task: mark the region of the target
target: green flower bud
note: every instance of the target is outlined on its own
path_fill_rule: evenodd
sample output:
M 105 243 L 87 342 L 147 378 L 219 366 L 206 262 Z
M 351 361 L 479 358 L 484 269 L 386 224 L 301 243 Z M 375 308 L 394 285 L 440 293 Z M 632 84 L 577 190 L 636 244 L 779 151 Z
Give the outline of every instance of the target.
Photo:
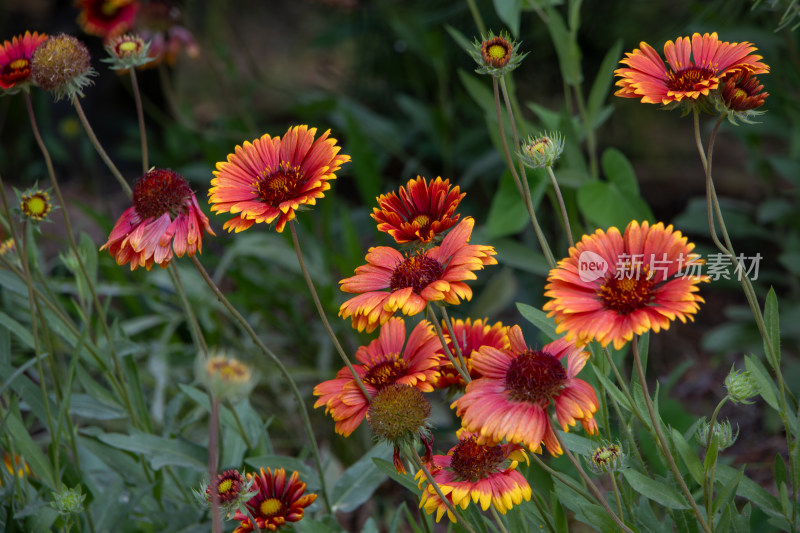
M 709 444 L 709 433 L 712 433 L 710 437 L 712 440 L 716 438 L 718 441 L 718 449 L 723 450 L 733 445 L 738 437 L 739 431 L 738 426 L 734 434 L 731 423 L 727 419 L 723 422 L 715 421 L 713 428 L 709 422 L 705 422 L 697 429 L 696 438 L 701 445 L 705 447 Z
M 735 370 L 734 365 L 723 383 L 727 391 L 727 397 L 734 403 L 751 404 L 754 402 L 748 401 L 759 394 L 758 389 L 751 375 L 750 371 Z

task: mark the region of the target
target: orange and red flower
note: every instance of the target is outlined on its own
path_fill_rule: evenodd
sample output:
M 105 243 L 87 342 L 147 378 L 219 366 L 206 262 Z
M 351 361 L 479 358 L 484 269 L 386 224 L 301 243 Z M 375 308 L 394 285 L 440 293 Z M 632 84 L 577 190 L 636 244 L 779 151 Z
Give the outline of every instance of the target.
M 76 5 L 80 10 L 78 22 L 82 29 L 88 34 L 95 35 L 105 39 L 111 38 L 131 29 L 140 6 L 138 1 L 134 0 L 77 0 Z
M 307 205 L 314 205 L 330 187 L 329 181 L 336 178 L 335 172 L 351 158 L 346 155 L 340 155 L 336 139 L 329 138 L 330 129 L 315 140 L 316 129 L 303 125 L 290 128 L 282 139 L 265 134 L 260 138 L 236 147 L 234 153 L 228 155 L 227 161 L 217 163 L 211 182 L 213 186 L 208 193 L 213 212 L 238 214 L 235 218 L 228 220 L 222 227 L 227 230 L 239 232 L 248 228 L 257 222 L 276 223 L 276 231 L 282 232 L 286 223 L 295 218 L 295 211 Z
M 324 405 L 335 421 L 335 432 L 347 437 L 356 429 L 367 414 L 371 399 L 382 389 L 393 384 L 402 384 L 417 388 L 423 392 L 430 392 L 439 376 L 438 370 L 441 354 L 441 345 L 429 322 L 423 320 L 413 329 L 406 343 L 406 330 L 404 320 L 395 317 L 381 328 L 379 337 L 366 346 L 360 347 L 355 356 L 360 363 L 353 366 L 370 396 L 366 398 L 347 367 L 340 369 L 335 379 L 322 382 L 314 388 L 314 395 L 320 396 L 313 407 L 317 408 Z
M 519 461 L 528 462 L 528 458 L 521 446 L 514 444 L 506 444 L 480 443 L 476 435 L 464 432 L 460 435 L 459 443 L 448 451 L 447 455 L 434 455 L 428 465 L 429 471 L 444 495 L 454 506 L 466 509 L 471 501 L 480 505 L 485 512 L 491 505 L 502 514 L 523 501 L 529 501 L 532 493 L 529 483 L 517 469 Z M 448 509 L 421 469 L 416 476 L 419 486 L 423 490 L 420 500 L 420 507 L 430 514 L 436 511 L 435 520 L 438 522 L 446 511 L 451 522 L 455 522 L 456 518 Z
M 706 282 L 709 278 L 698 273 L 702 262 L 692 251 L 694 247 L 681 233 L 659 223 L 652 226 L 647 222 L 631 221 L 623 235 L 613 226 L 606 232 L 599 229 L 592 235 L 585 235 L 549 275 L 545 295 L 551 299 L 543 307 L 556 321 L 558 334 L 566 331 L 566 338 L 584 344 L 596 339 L 604 347 L 612 343 L 617 350 L 634 337 L 650 330 L 656 332 L 668 328 L 672 320 L 692 320 L 703 299 L 697 294 L 699 282 Z M 587 265 L 594 265 L 592 270 L 586 269 Z
M 21 86 L 30 81 L 31 73 L 31 59 L 36 48 L 48 38 L 47 34 L 26 31 L 24 35 L 16 36 L 10 41 L 4 41 L 0 50 L 0 89 L 10 89 L 16 86 Z
M 456 224 L 460 216 L 454 212 L 466 193 L 461 193 L 458 186 L 450 187 L 449 180 L 443 180 L 439 177 L 429 183 L 426 178 L 418 176 L 399 188 L 398 194 L 393 192 L 377 197 L 379 207 L 373 209 L 372 218 L 378 222 L 378 229 L 391 235 L 400 244 L 415 242 L 428 243 Z
M 171 170 L 154 168 L 149 171 L 136 183 L 133 193 L 133 206 L 127 209 L 118 220 L 111 232 L 108 240 L 99 250 L 107 249 L 119 265 L 130 263 L 132 271 L 141 266 L 150 270 L 155 263 L 165 269 L 173 256 L 173 249 L 178 258 L 187 253 L 191 257 L 197 252 L 201 252 L 203 231 L 215 236 L 206 217 L 199 207 L 195 195 L 183 177 Z
M 455 347 L 452 340 L 454 335 L 472 380 L 482 376 L 472 366 L 472 355 L 478 351 L 482 346 L 492 346 L 501 350 L 507 348 L 509 344 L 508 337 L 508 327 L 499 322 L 490 326 L 487 319 L 478 319 L 473 322 L 471 318 L 464 320 L 457 319 L 452 321 L 453 335 L 452 337 L 443 320 L 442 327 L 446 341 L 451 353 L 456 357 Z M 451 386 L 465 387 L 466 383 L 452 364 L 444 358 L 440 370 L 441 376 L 437 383 L 437 388 L 445 388 Z
M 589 353 L 563 338 L 556 340 L 538 350 L 531 349 L 526 344 L 519 326 L 512 326 L 509 331 L 509 348 L 502 350 L 489 346 L 482 347 L 472 358 L 472 365 L 483 377 L 468 383 L 465 394 L 452 404 L 465 429 L 497 442 L 504 440 L 523 444 L 533 451 L 539 450 L 543 442 L 552 455 L 559 455 L 562 451 L 551 426 L 547 409 L 550 403 L 554 404 L 556 417 L 565 432 L 579 420 L 589 434 L 597 433 L 597 426 L 593 417 L 599 406 L 597 397 L 591 385 L 576 377 L 589 358 Z M 566 360 L 566 367 L 561 363 Z
M 372 247 L 366 256 L 367 264 L 356 268 L 356 275 L 340 281 L 342 291 L 359 294 L 341 304 L 339 315 L 345 318 L 352 317 L 353 327 L 371 332 L 379 325 L 383 324 L 398 310 L 409 317 L 423 310 L 428 302 L 441 301 L 455 305 L 463 299 L 470 300 L 473 292 L 464 280 L 477 278 L 473 271 L 496 263 L 494 247 L 468 244 L 475 221 L 468 216 L 449 232 L 440 245 L 433 248 L 404 254 L 390 247 Z
M 259 474 L 247 474 L 248 482 L 252 480 L 251 490 L 259 492 L 245 504 L 260 530 L 276 531 L 288 522 L 297 522 L 303 518 L 305 508 L 312 504 L 318 496 L 312 493 L 304 495 L 307 485 L 299 480 L 299 474 L 295 471 L 287 480 L 285 468 L 277 468 L 274 473 L 268 467 L 266 471 L 262 467 Z M 232 519 L 240 521 L 240 525 L 235 529 L 233 533 L 248 533 L 255 530 L 250 517 L 238 510 Z
M 668 104 L 686 99 L 696 101 L 718 87 L 720 79 L 739 71 L 744 71 L 756 74 L 769 72 L 769 66 L 759 61 L 761 56 L 753 54 L 757 49 L 750 42 L 732 43 L 719 41 L 716 33 L 702 35 L 696 33 L 689 37 L 680 37 L 674 42 L 669 40 L 663 47 L 668 66 L 651 46 L 644 42 L 640 42 L 640 48 L 628 53 L 620 62 L 627 66 L 614 70 L 619 79 L 615 84 L 620 87 L 615 93 L 616 97 L 641 98 L 642 103 Z

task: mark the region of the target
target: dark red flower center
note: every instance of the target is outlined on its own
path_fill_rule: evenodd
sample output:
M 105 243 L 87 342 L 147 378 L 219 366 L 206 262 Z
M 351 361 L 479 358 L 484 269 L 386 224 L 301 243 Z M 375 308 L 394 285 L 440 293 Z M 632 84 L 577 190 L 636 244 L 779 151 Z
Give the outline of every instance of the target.
M 272 206 L 278 206 L 283 202 L 290 199 L 295 198 L 302 189 L 306 181 L 304 174 L 299 166 L 291 167 L 282 162 L 276 171 L 268 169 L 263 172 L 256 182 L 256 186 L 259 197 L 266 203 Z
M 606 306 L 621 315 L 627 315 L 650 304 L 655 296 L 654 291 L 655 283 L 654 279 L 648 279 L 647 270 L 643 269 L 637 276 L 619 279 L 613 276 L 606 279 L 598 291 L 598 296 L 605 302 Z
M 400 378 L 406 375 L 406 366 L 402 360 L 397 359 L 395 360 L 383 362 L 369 369 L 367 373 L 362 378 L 363 382 L 371 385 L 379 390 L 386 386 L 394 383 Z
M 459 480 L 466 480 L 474 482 L 484 479 L 497 472 L 506 458 L 506 454 L 502 447 L 497 445 L 493 446 L 478 444 L 473 436 L 460 441 L 453 451 L 451 461 L 451 469 L 457 475 Z
M 677 72 L 669 72 L 668 79 L 666 84 L 668 89 L 677 92 L 694 91 L 701 87 L 709 85 L 709 81 L 714 79 L 716 75 L 716 71 L 709 68 L 701 68 L 693 66 L 689 68 L 681 70 Z
M 408 256 L 400 263 L 395 268 L 390 280 L 390 289 L 394 291 L 406 288 L 411 287 L 416 294 L 420 294 L 424 288 L 434 281 L 440 279 L 444 271 L 443 266 L 437 260 L 427 256 L 425 253 L 420 251 L 413 255 Z
M 515 401 L 535 403 L 546 405 L 562 389 L 567 378 L 566 370 L 558 359 L 548 352 L 536 350 L 528 350 L 515 358 L 510 364 L 505 377 L 505 387 L 509 391 L 511 399 Z
M 168 212 L 173 220 L 181 213 L 187 211 L 187 203 L 192 195 L 192 190 L 183 177 L 170 169 L 153 169 L 149 171 L 136 183 L 133 193 L 133 204 L 138 214 L 144 219 L 153 217 L 157 218 Z

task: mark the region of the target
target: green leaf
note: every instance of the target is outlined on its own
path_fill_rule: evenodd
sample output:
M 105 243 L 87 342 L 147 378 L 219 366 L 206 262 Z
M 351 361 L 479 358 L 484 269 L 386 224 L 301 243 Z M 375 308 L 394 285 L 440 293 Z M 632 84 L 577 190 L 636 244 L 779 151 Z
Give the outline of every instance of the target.
M 604 102 L 610 91 L 613 81 L 614 73 L 614 69 L 621 55 L 622 47 L 622 40 L 617 40 L 611 48 L 607 52 L 598 69 L 598 73 L 591 87 L 587 103 L 587 120 L 590 126 L 595 127 L 599 125 L 596 120 L 602 108 Z
M 517 233 L 530 224 L 529 214 L 519 193 L 510 172 L 504 171 L 499 186 L 492 199 L 486 225 L 486 237 L 492 239 Z M 539 170 L 534 170 L 529 173 L 529 181 L 533 203 L 535 207 L 539 202 L 547 184 L 544 173 Z
M 203 447 L 190 442 L 181 438 L 170 439 L 146 433 L 123 434 L 117 433 L 104 433 L 96 436 L 99 440 L 113 447 L 135 453 L 141 454 L 148 458 L 153 469 L 158 470 L 165 466 L 181 466 L 191 468 L 198 471 L 204 471 L 207 467 L 207 450 Z
M 736 494 L 749 500 L 770 516 L 779 517 L 783 516 L 778 500 L 757 483 L 746 476 L 743 476 L 738 486 Z M 730 483 L 740 475 L 738 470 L 723 464 L 718 464 L 716 470 L 716 477 L 718 481 L 724 485 Z
M 345 471 L 334 487 L 333 492 L 335 499 L 331 504 L 335 511 L 349 512 L 354 510 L 369 499 L 377 488 L 386 478 L 373 462 L 373 458 L 377 457 L 387 460 L 392 457 L 393 448 L 382 443 L 375 446 Z
M 414 481 L 412 476 L 408 474 L 404 475 L 397 472 L 392 461 L 387 460 L 376 457 L 372 459 L 377 468 L 389 477 L 403 486 L 411 492 L 416 494 L 420 493 L 417 483 Z
M 22 342 L 27 347 L 33 349 L 34 347 L 34 342 L 33 337 L 28 328 L 24 326 L 4 312 L 0 312 L 0 325 L 4 326 Z
M 522 5 L 520 0 L 493 0 L 495 11 L 500 19 L 502 21 L 507 25 L 510 31 L 515 38 L 519 37 L 520 17 Z
M 779 412 L 781 411 L 777 388 L 762 362 L 756 357 L 744 355 L 746 370 L 750 371 L 751 379 L 755 382 L 760 394 L 770 407 Z
M 627 399 L 619 388 L 605 376 L 602 373 L 598 366 L 593 363 L 592 366 L 596 378 L 602 385 L 606 391 L 617 404 L 624 409 L 630 412 L 631 411 L 631 407 Z
M 562 76 L 566 84 L 575 86 L 581 83 L 582 77 L 580 69 L 580 51 L 573 35 L 570 34 L 560 13 L 550 6 L 546 6 L 545 11 L 547 16 L 546 20 L 548 29 L 559 60 Z
M 597 446 L 590 440 L 574 433 L 564 432 L 557 428 L 556 431 L 566 447 L 575 454 L 584 455 L 589 455 Z
M 774 353 L 775 357 L 775 363 L 780 365 L 780 335 L 779 320 L 778 301 L 774 288 L 771 287 L 766 298 L 764 312 L 764 319 L 767 331 L 767 337 L 764 341 L 764 348 L 766 354 Z M 772 364 L 772 357 L 767 357 L 767 360 Z
M 119 406 L 103 404 L 91 396 L 86 394 L 72 393 L 70 401 L 70 413 L 74 416 L 95 420 L 113 420 L 125 418 L 128 414 Z
M 32 471 L 50 490 L 56 490 L 56 481 L 49 461 L 40 448 L 32 439 L 22 420 L 16 400 L 14 399 L 10 408 L 6 413 L 6 417 L 1 426 L 2 432 L 12 440 L 17 454 L 29 465 Z
M 647 477 L 639 472 L 632 469 L 621 470 L 626 480 L 635 491 L 669 509 L 687 509 L 689 506 L 677 491 L 665 483 L 656 481 Z
M 707 450 L 703 465 L 706 472 L 710 472 L 711 468 L 715 465 L 719 451 L 720 437 L 718 434 L 712 434 L 711 442 Z
M 556 331 L 555 323 L 553 318 L 548 318 L 545 312 L 539 309 L 523 303 L 518 302 L 516 305 L 519 312 L 525 319 L 535 326 L 545 335 L 551 339 L 554 340 L 559 337 Z
M 646 202 L 637 194 L 622 189 L 615 183 L 596 181 L 585 183 L 578 191 L 577 196 L 578 205 L 582 213 L 593 226 L 600 228 L 607 228 L 613 226 L 624 228 L 632 220 L 653 220 L 652 212 Z
M 738 471 L 738 476 L 734 477 L 731 481 L 723 485 L 722 489 L 718 491 L 713 501 L 712 514 L 713 515 L 721 509 L 727 506 L 732 501 L 738 487 L 744 475 L 744 468 L 740 468 Z
M 555 486 L 556 494 L 563 505 L 575 512 L 575 518 L 583 523 L 591 525 L 602 532 L 611 532 L 616 533 L 619 529 L 607 513 L 598 505 L 589 502 L 584 498 L 572 490 L 559 480 L 555 480 Z
M 704 479 L 704 471 L 703 466 L 695 453 L 690 447 L 688 443 L 681 433 L 674 428 L 671 428 L 672 437 L 674 445 L 677 451 L 695 482 L 702 486 Z
M 473 49 L 473 42 L 466 38 L 463 33 L 462 33 L 454 27 L 448 24 L 445 24 L 444 27 L 451 37 L 463 50 L 469 54 Z
M 632 165 L 625 155 L 619 150 L 613 147 L 605 150 L 601 157 L 601 166 L 605 175 L 609 182 L 615 185 L 622 191 L 639 195 L 639 188 L 634 169 Z

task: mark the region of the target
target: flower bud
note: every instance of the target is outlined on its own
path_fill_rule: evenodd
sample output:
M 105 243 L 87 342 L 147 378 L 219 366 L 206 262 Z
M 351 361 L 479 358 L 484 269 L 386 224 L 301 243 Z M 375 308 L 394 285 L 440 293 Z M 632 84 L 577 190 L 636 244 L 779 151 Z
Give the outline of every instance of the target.
M 45 220 L 53 207 L 51 203 L 48 192 L 40 189 L 33 188 L 19 194 L 20 209 L 24 217 L 33 221 L 38 222 Z
M 80 485 L 74 488 L 68 489 L 64 489 L 59 493 L 53 491 L 53 501 L 49 504 L 57 511 L 63 515 L 77 514 L 83 512 L 85 496 L 82 492 Z
M 738 425 L 736 432 L 733 432 L 731 423 L 727 420 L 723 422 L 715 421 L 712 429 L 710 422 L 705 422 L 697 429 L 696 438 L 701 445 L 705 447 L 711 442 L 709 439 L 709 433 L 711 433 L 710 438 L 718 440 L 718 449 L 722 450 L 727 448 L 734 444 L 738 436 L 739 432 Z
M 617 471 L 621 469 L 625 461 L 625 455 L 620 445 L 616 443 L 605 442 L 593 451 L 592 451 L 589 457 L 588 464 L 589 468 L 596 474 L 603 474 Z
M 751 404 L 754 402 L 749 400 L 759 394 L 757 386 L 753 379 L 749 370 L 744 371 L 736 370 L 733 365 L 731 370 L 724 381 L 724 385 L 727 391 L 728 398 L 734 403 Z
M 528 141 L 524 144 L 519 154 L 524 164 L 531 168 L 538 168 L 551 167 L 558 160 L 564 149 L 564 140 L 560 133 L 556 132 L 550 133 L 546 132 L 536 137 L 529 137 Z
M 139 36 L 131 34 L 126 34 L 114 38 L 104 47 L 110 56 L 100 61 L 110 63 L 110 68 L 114 70 L 122 70 L 129 69 L 144 65 L 153 60 L 149 55 L 150 42 L 146 43 Z
M 500 36 L 495 36 L 491 31 L 488 37 L 483 38 L 480 42 L 476 39 L 473 43 L 473 47 L 469 52 L 479 66 L 475 71 L 480 74 L 489 74 L 498 78 L 517 68 L 526 54 L 519 54 L 518 50 L 519 44 L 510 40 L 508 34 L 502 31 Z
M 249 366 L 234 358 L 228 357 L 223 353 L 218 353 L 206 359 L 199 359 L 201 368 L 197 369 L 198 378 L 216 398 L 235 401 L 249 394 L 254 384 L 253 373 Z

